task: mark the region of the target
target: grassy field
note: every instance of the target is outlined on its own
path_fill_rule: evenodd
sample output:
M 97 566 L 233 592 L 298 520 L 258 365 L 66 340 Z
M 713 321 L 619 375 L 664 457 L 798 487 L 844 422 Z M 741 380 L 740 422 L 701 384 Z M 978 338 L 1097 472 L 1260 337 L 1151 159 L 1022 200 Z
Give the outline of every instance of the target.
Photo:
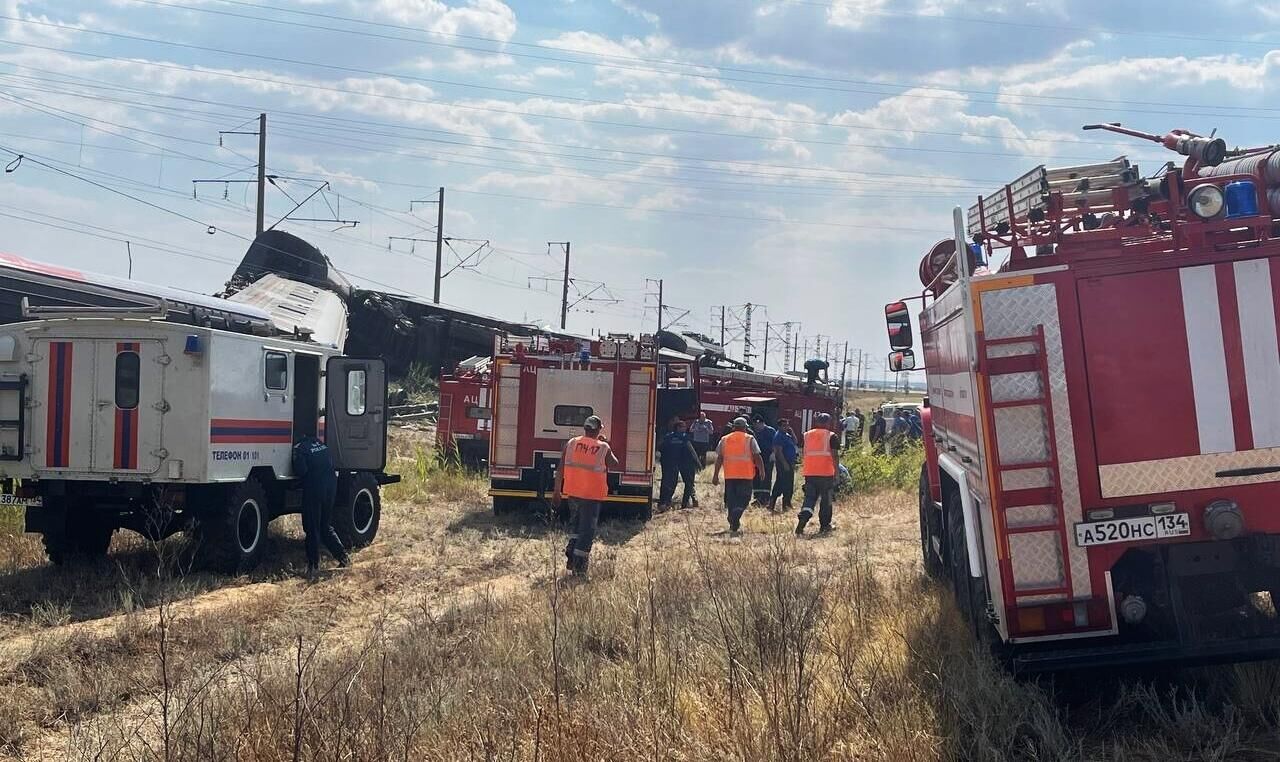
M 483 497 L 483 482 L 420 456 L 420 442 L 399 441 L 395 464 L 408 478 L 390 493 L 378 542 L 357 554 L 355 566 L 310 584 L 296 577 L 302 554 L 296 521 L 276 522 L 271 560 L 254 574 L 236 578 L 178 573 L 170 544 L 155 547 L 118 537 L 108 564 L 52 570 L 31 538 L 7 537 L 0 560 L 0 754 L 27 759 L 164 760 L 388 759 L 491 760 L 1200 760 L 1275 759 L 1280 738 L 1280 669 L 1270 664 L 1154 675 L 1068 675 L 1057 681 L 1015 682 L 974 649 L 945 592 L 919 574 L 914 494 L 906 489 L 867 490 L 838 504 L 835 535 L 796 539 L 791 516 L 749 511 L 741 537 L 730 536 L 710 485 L 703 485 L 703 509 L 663 513 L 647 524 L 611 520 L 603 525 L 589 583 L 563 582 L 563 533 L 534 516 L 493 517 Z M 910 473 L 918 464 L 909 453 L 882 473 Z

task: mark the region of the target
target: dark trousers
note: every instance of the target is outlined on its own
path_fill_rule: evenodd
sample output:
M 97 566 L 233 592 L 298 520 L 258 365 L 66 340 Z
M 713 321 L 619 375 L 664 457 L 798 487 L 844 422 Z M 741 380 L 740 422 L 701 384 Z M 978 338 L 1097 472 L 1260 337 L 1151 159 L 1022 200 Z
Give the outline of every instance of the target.
M 683 481 L 683 489 L 681 501 L 682 507 L 688 507 L 696 498 L 694 483 L 696 472 L 696 465 L 689 463 L 676 467 L 662 466 L 662 471 L 659 495 L 659 505 L 665 506 L 671 504 L 678 482 Z
M 347 553 L 331 524 L 331 516 L 336 493 L 336 481 L 326 486 L 303 490 L 302 511 L 302 523 L 306 538 L 305 547 L 309 566 L 318 566 L 320 559 L 320 544 L 323 543 L 332 557 L 340 561 L 346 559 Z
M 753 490 L 753 481 L 749 479 L 726 479 L 724 483 L 724 495 L 730 529 L 735 532 L 739 528 L 741 517 L 751 502 Z
M 782 497 L 784 507 L 790 509 L 794 493 L 794 480 L 795 474 L 794 465 L 790 468 L 777 467 L 776 476 L 770 498 L 772 506 L 778 499 Z
M 767 499 L 772 487 L 774 464 L 770 456 L 764 456 L 764 474 L 758 474 L 754 484 L 754 496 L 756 500 L 763 502 Z
M 602 502 L 571 497 L 567 499 L 571 510 L 570 523 L 571 529 L 565 551 L 569 570 L 579 574 L 586 573 L 597 527 Z
M 812 517 L 815 505 L 819 507 L 818 513 L 821 527 L 827 527 L 831 525 L 833 512 L 832 499 L 835 477 L 831 476 L 806 476 L 804 481 L 803 490 L 804 496 L 799 518 L 802 523 L 806 523 Z
M 700 442 L 694 441 L 692 443 L 695 451 L 698 457 L 698 467 L 703 467 L 706 463 L 706 456 L 710 448 L 709 442 Z

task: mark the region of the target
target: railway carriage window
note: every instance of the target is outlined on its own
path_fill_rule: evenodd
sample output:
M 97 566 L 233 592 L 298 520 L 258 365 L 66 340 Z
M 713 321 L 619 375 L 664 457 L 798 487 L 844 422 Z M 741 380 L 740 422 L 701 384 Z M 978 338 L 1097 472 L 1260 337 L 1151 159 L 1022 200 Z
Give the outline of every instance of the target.
M 268 390 L 286 390 L 288 385 L 288 358 L 286 354 L 278 352 L 267 351 L 265 355 L 265 385 Z
M 117 353 L 115 364 L 115 406 L 119 409 L 129 410 L 137 407 L 139 400 L 140 368 L 140 361 L 138 353 L 131 351 Z
M 555 425 L 579 427 L 584 425 L 587 418 L 594 414 L 593 408 L 589 406 L 565 405 L 556 405 L 553 412 Z
M 347 394 L 346 411 L 349 416 L 363 415 L 366 410 L 366 371 L 362 369 L 355 369 L 347 371 Z

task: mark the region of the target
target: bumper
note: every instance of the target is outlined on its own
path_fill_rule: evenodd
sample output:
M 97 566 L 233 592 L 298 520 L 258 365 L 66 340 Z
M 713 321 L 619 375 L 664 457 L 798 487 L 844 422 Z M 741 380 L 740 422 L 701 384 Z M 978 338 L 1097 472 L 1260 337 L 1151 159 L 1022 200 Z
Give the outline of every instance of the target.
M 1013 670 L 1017 675 L 1083 669 L 1096 669 L 1171 663 L 1184 666 L 1263 660 L 1280 657 L 1280 636 L 1269 636 L 1210 641 L 1199 643 L 1180 643 L 1174 642 L 1119 644 L 1115 645 L 1015 652 L 1012 661 Z
M 491 488 L 488 494 L 492 497 L 513 497 L 533 500 L 538 498 L 538 491 L 532 490 Z M 645 504 L 649 502 L 651 498 L 639 495 L 632 495 L 610 494 L 601 502 L 612 503 Z

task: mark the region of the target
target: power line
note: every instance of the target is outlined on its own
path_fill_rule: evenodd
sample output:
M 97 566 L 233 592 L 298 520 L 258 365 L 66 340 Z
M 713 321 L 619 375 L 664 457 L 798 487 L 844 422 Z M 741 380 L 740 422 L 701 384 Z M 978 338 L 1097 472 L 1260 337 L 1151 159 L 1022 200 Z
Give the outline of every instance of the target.
M 262 16 L 221 11 L 204 6 L 148 0 L 137 0 L 145 4 L 309 29 L 482 53 L 624 70 L 650 72 L 708 80 L 892 96 L 898 94 L 809 84 L 803 82 L 825 82 L 880 87 L 913 88 L 937 86 L 956 92 L 1004 97 L 1009 95 L 998 91 L 963 89 L 927 83 L 903 83 L 843 78 L 729 66 L 630 56 L 619 56 L 558 46 L 543 45 L 458 33 L 444 33 L 402 25 L 378 22 L 312 11 L 259 5 L 238 0 L 214 0 L 222 3 L 365 25 L 390 28 L 443 37 L 482 41 L 506 47 L 515 46 L 552 51 L 563 55 L 541 55 L 431 41 L 416 38 L 385 35 L 349 28 L 335 28 Z M 1201 40 L 1221 43 L 1230 42 L 1258 45 L 1276 45 L 1280 42 L 1256 42 L 1172 35 L 1156 35 L 1075 27 L 940 15 L 909 14 L 859 9 L 859 15 L 908 17 L 944 21 L 956 21 L 1088 32 L 1094 34 L 1132 34 L 1180 40 Z M 1184 104 L 1052 95 L 1024 95 L 1019 97 L 1119 105 L 1140 104 L 1178 107 Z M 564 52 L 600 59 L 652 64 L 646 67 L 587 61 L 563 57 Z M 787 79 L 783 82 L 731 77 L 708 72 L 708 69 Z M 654 67 L 653 64 L 696 69 L 691 72 L 670 71 Z M 824 7 L 837 7 L 829 4 L 810 3 Z M 1221 106 L 1227 108 L 1253 109 L 1249 107 Z

